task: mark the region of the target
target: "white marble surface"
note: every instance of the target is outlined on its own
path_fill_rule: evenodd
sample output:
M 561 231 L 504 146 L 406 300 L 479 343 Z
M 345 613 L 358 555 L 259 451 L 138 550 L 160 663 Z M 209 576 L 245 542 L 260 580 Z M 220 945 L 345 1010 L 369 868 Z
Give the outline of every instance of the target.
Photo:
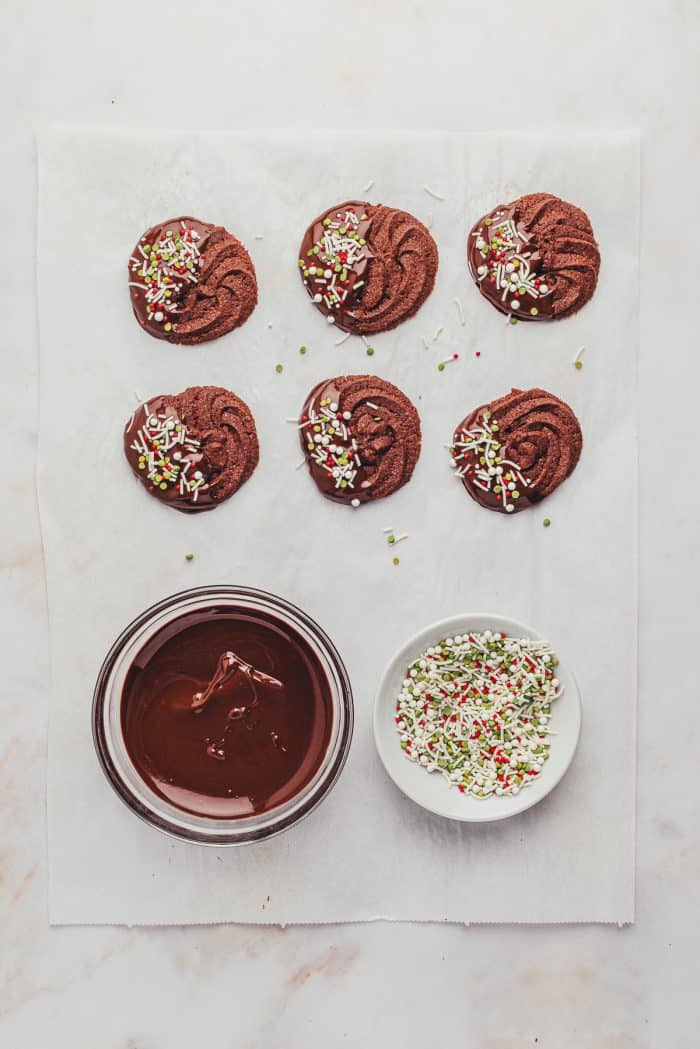
M 694 1020 L 700 842 L 692 787 L 697 758 L 694 588 L 698 577 L 694 481 L 694 386 L 700 378 L 697 338 L 696 230 L 700 224 L 699 13 L 693 0 L 590 1 L 584 5 L 502 3 L 478 5 L 440 0 L 364 0 L 313 8 L 283 2 L 134 4 L 120 12 L 88 0 L 4 0 L 0 14 L 0 116 L 3 124 L 0 219 L 5 250 L 0 265 L 4 511 L 0 520 L 5 730 L 0 736 L 0 1046 L 15 1049 L 177 1049 L 194 1043 L 235 1049 L 446 1044 L 478 1049 L 690 1047 L 697 1044 Z M 590 127 L 638 124 L 642 128 L 641 605 L 637 924 L 632 928 L 572 927 L 541 928 L 384 925 L 274 929 L 234 927 L 171 929 L 47 928 L 44 793 L 46 721 L 46 623 L 44 582 L 32 472 L 36 431 L 35 210 L 35 130 L 58 119 L 114 125 L 301 126 Z

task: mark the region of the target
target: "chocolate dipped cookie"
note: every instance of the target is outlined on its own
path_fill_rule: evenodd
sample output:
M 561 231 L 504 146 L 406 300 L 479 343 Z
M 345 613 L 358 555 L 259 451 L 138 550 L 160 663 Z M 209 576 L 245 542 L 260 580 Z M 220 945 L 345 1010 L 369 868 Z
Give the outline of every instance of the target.
M 347 332 L 358 335 L 368 335 L 392 329 L 416 313 L 433 289 L 438 266 L 438 249 L 428 229 L 415 217 L 399 209 L 355 201 L 348 201 L 326 211 L 311 223 L 303 238 L 299 255 L 299 269 L 303 283 L 314 305 L 325 315 L 328 322 Z
M 138 408 L 125 427 L 123 444 L 126 458 L 133 472 L 151 495 L 180 511 L 191 512 L 210 510 L 233 495 L 252 474 L 259 460 L 259 447 L 254 419 L 247 405 L 231 391 L 220 387 L 190 387 L 180 394 L 155 396 Z

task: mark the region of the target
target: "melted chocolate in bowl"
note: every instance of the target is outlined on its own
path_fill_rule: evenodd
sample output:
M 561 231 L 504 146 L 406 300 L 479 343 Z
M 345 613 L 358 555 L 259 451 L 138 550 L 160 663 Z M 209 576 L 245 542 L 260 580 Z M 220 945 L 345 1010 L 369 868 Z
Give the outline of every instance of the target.
M 261 610 L 213 606 L 178 617 L 152 635 L 134 659 L 124 681 L 121 705 L 121 724 L 126 750 L 140 776 L 155 793 L 183 811 L 215 819 L 236 819 L 270 811 L 295 797 L 318 772 L 328 748 L 332 727 L 332 703 L 330 686 L 322 664 L 308 642 L 289 624 Z M 215 688 L 203 706 L 193 706 L 193 697 L 203 692 L 215 674 L 222 654 L 230 651 L 264 675 L 277 679 L 283 688 L 275 687 L 237 671 Z

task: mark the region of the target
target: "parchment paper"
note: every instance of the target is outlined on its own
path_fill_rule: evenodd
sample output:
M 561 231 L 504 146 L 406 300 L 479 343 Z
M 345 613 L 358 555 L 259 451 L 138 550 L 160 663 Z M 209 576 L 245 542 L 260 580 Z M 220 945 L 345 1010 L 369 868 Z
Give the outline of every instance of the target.
M 41 390 L 40 501 L 48 580 L 52 665 L 49 768 L 50 919 L 54 923 L 332 922 L 390 919 L 472 922 L 625 922 L 633 920 L 637 595 L 637 469 L 636 410 L 639 152 L 636 135 L 557 136 L 358 133 L 165 134 L 56 130 L 41 141 L 39 223 Z M 231 581 L 270 589 L 301 605 L 329 631 L 347 663 L 355 691 L 356 731 L 348 764 L 337 787 L 310 819 L 268 843 L 220 852 L 178 843 L 145 826 L 122 805 L 101 775 L 91 741 L 90 709 L 93 684 L 105 652 L 118 632 L 148 604 L 185 587 Z M 408 635 L 433 619 L 473 609 L 500 612 L 535 624 L 564 654 L 578 678 L 584 705 L 583 733 L 574 764 L 560 786 L 539 806 L 499 825 L 461 825 L 430 816 L 399 794 L 381 768 L 371 736 L 374 689 L 390 655 Z M 359 338 L 335 346 L 340 335 L 309 304 L 296 272 L 298 244 L 307 222 L 331 203 L 362 196 L 408 209 L 431 225 L 441 253 L 436 290 L 414 320 L 374 339 L 371 360 Z M 604 259 L 597 294 L 581 314 L 560 323 L 511 326 L 479 296 L 465 273 L 465 237 L 473 220 L 496 203 L 536 189 L 552 192 L 583 206 L 591 218 Z M 233 499 L 213 512 L 188 518 L 147 497 L 123 461 L 120 432 L 139 398 L 209 382 L 228 386 L 245 399 L 256 417 L 262 452 L 258 471 Z M 219 341 L 194 348 L 170 346 L 142 333 L 130 313 L 125 263 L 140 232 L 159 219 L 188 213 L 223 224 L 243 240 L 255 259 L 261 301 L 247 325 Z M 324 501 L 299 463 L 297 433 L 284 419 L 296 415 L 309 388 L 326 375 L 371 371 L 397 384 L 415 401 L 423 420 L 424 450 L 411 483 L 389 499 L 352 511 Z M 444 445 L 466 410 L 514 387 L 542 386 L 569 402 L 583 423 L 584 454 L 572 478 L 538 509 L 506 519 L 473 504 L 451 474 Z M 385 525 L 411 535 L 393 551 L 383 539 Z M 455 352 L 462 358 L 438 373 L 437 362 Z M 583 370 L 573 369 L 573 357 L 585 345 Z

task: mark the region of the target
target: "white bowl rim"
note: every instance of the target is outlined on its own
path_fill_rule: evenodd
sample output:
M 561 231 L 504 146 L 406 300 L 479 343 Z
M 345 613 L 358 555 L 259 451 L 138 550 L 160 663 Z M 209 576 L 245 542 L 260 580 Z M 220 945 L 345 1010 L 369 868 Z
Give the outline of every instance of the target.
M 570 767 L 579 742 L 582 722 L 582 709 L 580 693 L 576 679 L 559 647 L 540 632 L 519 620 L 495 612 L 465 612 L 434 621 L 413 634 L 396 650 L 387 664 L 375 696 L 373 716 L 373 728 L 375 745 L 385 771 L 399 790 L 417 805 L 441 817 L 458 821 L 480 823 L 500 821 L 528 810 L 546 797 L 560 782 Z M 574 730 L 568 735 L 566 754 L 559 756 L 559 766 L 550 777 L 544 777 L 518 794 L 505 797 L 495 796 L 483 799 L 468 798 L 458 795 L 461 801 L 467 803 L 462 814 L 447 811 L 427 799 L 428 790 L 415 790 L 399 780 L 392 770 L 392 760 L 386 756 L 383 725 L 386 704 L 391 704 L 392 729 L 395 694 L 387 695 L 389 682 L 399 665 L 405 668 L 428 645 L 456 633 L 487 629 L 500 631 L 511 635 L 549 641 L 559 661 L 558 677 L 565 675 L 571 679 L 558 703 L 569 696 L 573 707 Z M 443 780 L 446 797 L 455 797 L 453 789 Z M 415 770 L 416 766 L 401 755 L 407 770 Z M 424 772 L 427 788 L 434 775 Z M 508 811 L 504 811 L 504 804 L 509 802 Z M 545 764 L 545 770 L 551 761 L 551 756 Z

